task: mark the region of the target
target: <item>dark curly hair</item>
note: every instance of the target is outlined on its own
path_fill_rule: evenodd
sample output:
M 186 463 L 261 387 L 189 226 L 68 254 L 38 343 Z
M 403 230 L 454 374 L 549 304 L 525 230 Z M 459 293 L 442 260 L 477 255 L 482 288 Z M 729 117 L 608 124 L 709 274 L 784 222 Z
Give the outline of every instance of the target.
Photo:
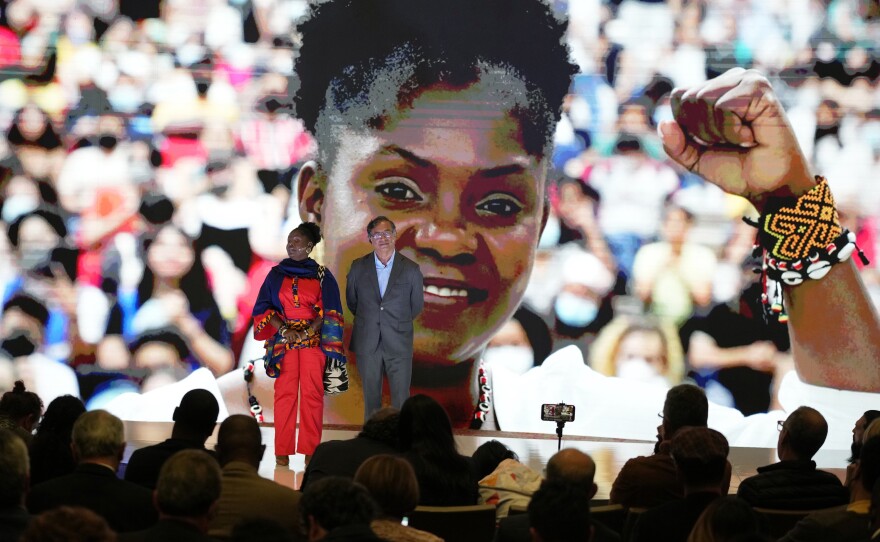
M 303 234 L 313 245 L 317 245 L 322 239 L 321 229 L 315 222 L 303 222 L 296 227 L 293 231 L 297 231 Z
M 464 89 L 483 77 L 495 77 L 494 91 L 509 103 L 515 117 L 522 122 L 524 146 L 531 155 L 543 156 L 552 138 L 562 103 L 576 69 L 570 61 L 564 40 L 566 22 L 557 18 L 543 0 L 446 0 L 442 2 L 406 0 L 329 0 L 313 6 L 309 14 L 297 27 L 303 42 L 295 64 L 299 85 L 293 98 L 297 115 L 322 144 L 333 145 L 329 130 L 318 128 L 323 116 L 331 116 L 335 125 L 343 114 L 347 125 L 380 129 L 394 110 L 405 108 L 425 89 L 440 84 L 449 89 Z M 511 76 L 524 82 L 525 89 L 518 88 Z M 322 158 L 327 159 L 325 145 L 321 145 Z

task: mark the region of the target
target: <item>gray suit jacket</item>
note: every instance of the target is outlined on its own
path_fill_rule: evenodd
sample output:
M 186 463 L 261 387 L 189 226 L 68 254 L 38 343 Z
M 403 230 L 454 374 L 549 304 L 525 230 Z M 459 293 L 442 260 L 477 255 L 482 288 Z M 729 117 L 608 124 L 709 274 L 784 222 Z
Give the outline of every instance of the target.
M 348 308 L 355 317 L 349 348 L 358 355 L 372 355 L 381 346 L 383 354 L 394 357 L 413 358 L 413 321 L 422 310 L 424 301 L 423 278 L 418 265 L 397 251 L 384 297 L 380 297 L 378 278 L 375 266 L 374 253 L 370 253 L 353 261 L 347 276 L 346 301 Z

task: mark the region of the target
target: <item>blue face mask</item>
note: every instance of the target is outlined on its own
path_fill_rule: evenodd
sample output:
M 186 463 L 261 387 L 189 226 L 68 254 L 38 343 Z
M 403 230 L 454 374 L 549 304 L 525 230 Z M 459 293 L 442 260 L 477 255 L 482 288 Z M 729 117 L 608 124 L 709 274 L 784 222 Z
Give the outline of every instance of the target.
M 596 319 L 599 309 L 598 304 L 593 301 L 568 292 L 562 292 L 557 297 L 554 306 L 554 310 L 557 318 L 566 325 L 573 327 L 586 327 Z

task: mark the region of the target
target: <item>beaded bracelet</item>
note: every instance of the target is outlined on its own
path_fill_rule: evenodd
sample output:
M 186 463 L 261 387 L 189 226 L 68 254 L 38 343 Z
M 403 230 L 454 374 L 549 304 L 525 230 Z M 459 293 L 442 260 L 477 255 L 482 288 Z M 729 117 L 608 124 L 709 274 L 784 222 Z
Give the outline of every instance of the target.
M 782 285 L 795 286 L 802 284 L 806 280 L 818 280 L 827 275 L 833 265 L 846 261 L 856 251 L 864 265 L 870 263 L 857 245 L 855 234 L 840 226 L 834 200 L 825 178 L 816 175 L 816 187 L 794 200 L 788 198 L 771 201 L 758 223 L 745 218 L 746 222 L 758 229 L 753 255 L 762 258 L 760 271 L 763 281 L 762 301 L 765 308 L 765 315 L 776 317 L 782 323 L 787 322 L 788 317 L 784 310 Z

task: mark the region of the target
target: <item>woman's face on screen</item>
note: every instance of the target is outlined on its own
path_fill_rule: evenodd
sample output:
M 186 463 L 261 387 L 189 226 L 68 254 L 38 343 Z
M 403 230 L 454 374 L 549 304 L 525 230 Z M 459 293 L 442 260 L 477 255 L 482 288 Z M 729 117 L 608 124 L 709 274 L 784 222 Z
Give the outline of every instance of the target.
M 365 232 L 365 225 L 376 215 L 385 215 L 397 225 L 397 250 L 417 263 L 424 277 L 425 307 L 416 322 L 414 359 L 422 366 L 451 364 L 474 358 L 504 322 L 509 319 L 521 299 L 531 271 L 544 216 L 545 160 L 524 150 L 521 124 L 481 81 L 461 90 L 433 86 L 414 99 L 410 108 L 398 112 L 379 130 L 339 127 L 332 162 L 324 172 L 305 181 L 301 189 L 303 216 L 319 220 L 326 239 L 325 259 L 330 268 L 343 278 L 353 260 L 371 251 Z

